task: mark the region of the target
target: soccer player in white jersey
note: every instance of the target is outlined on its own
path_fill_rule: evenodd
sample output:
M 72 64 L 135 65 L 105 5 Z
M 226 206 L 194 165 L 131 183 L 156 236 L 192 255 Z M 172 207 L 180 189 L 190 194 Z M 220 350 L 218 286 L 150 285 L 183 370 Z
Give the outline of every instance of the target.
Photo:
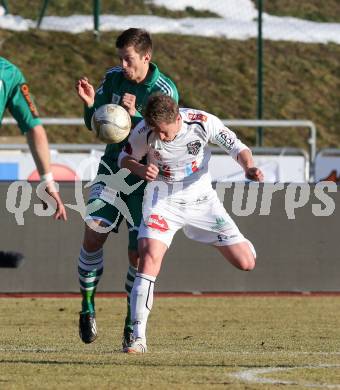
M 177 103 L 167 96 L 154 96 L 149 99 L 146 109 L 144 119 L 133 131 L 119 158 L 119 163 L 122 168 L 128 168 L 131 172 L 148 181 L 143 203 L 143 221 L 140 226 L 138 238 L 140 261 L 137 274 L 131 294 L 131 309 L 134 326 L 134 341 L 125 351 L 129 353 L 143 353 L 147 351 L 146 340 L 146 326 L 149 313 L 152 307 L 154 283 L 159 272 L 163 258 L 177 230 L 182 229 L 188 238 L 215 246 L 226 259 L 237 268 L 247 271 L 254 269 L 256 255 L 253 245 L 245 238 L 224 208 L 211 184 L 211 177 L 208 170 L 208 163 L 210 156 L 208 142 L 217 144 L 233 157 L 242 167 L 248 180 L 263 181 L 263 172 L 254 166 L 251 151 L 215 116 L 205 112 L 192 109 L 179 109 Z M 139 163 L 143 156 L 147 156 L 147 165 Z

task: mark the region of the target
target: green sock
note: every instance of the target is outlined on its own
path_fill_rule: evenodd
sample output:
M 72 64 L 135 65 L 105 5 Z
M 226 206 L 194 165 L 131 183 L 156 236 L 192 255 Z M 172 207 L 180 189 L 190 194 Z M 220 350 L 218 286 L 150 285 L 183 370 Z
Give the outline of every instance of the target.
M 90 291 L 82 290 L 81 288 L 82 300 L 82 313 L 94 313 L 95 311 L 95 301 L 94 303 L 95 292 L 96 290 L 94 289 Z
M 103 272 L 103 250 L 101 249 L 95 252 L 90 253 L 85 251 L 82 247 L 78 263 L 78 273 L 79 277 L 80 289 L 82 296 L 82 313 L 95 313 L 95 304 L 94 300 L 97 286 Z
M 131 319 L 130 297 L 137 270 L 136 268 L 130 265 L 129 266 L 129 268 L 126 277 L 125 289 L 127 294 L 127 315 L 126 315 L 124 328 L 127 329 L 133 330 L 133 325 Z

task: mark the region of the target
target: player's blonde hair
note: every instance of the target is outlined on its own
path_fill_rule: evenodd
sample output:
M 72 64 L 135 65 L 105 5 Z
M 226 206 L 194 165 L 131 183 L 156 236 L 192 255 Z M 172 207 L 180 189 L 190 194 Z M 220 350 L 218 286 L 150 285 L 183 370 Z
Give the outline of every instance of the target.
M 169 96 L 165 95 L 158 94 L 150 97 L 147 104 L 144 114 L 144 118 L 147 125 L 151 128 L 157 127 L 158 124 L 163 123 L 174 123 L 179 115 L 179 108 L 177 103 Z

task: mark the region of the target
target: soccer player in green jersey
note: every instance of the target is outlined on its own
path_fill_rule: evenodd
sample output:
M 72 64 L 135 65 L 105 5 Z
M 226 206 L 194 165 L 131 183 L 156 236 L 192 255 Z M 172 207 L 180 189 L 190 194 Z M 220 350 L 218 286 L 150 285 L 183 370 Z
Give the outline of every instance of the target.
M 56 188 L 50 166 L 50 156 L 47 135 L 39 117 L 37 109 L 30 94 L 29 88 L 25 78 L 19 68 L 4 58 L 0 56 L 0 123 L 7 108 L 14 118 L 15 118 L 22 133 L 26 135 L 27 141 L 41 179 L 46 185 L 46 190 L 51 197 L 56 201 L 56 210 L 54 216 L 55 219 L 59 219 L 66 220 L 67 218 L 64 205 Z
M 94 299 L 96 288 L 103 271 L 103 246 L 110 232 L 102 232 L 101 228 L 112 227 L 112 231 L 118 232 L 119 225 L 124 217 L 119 209 L 113 205 L 116 197 L 124 202 L 128 209 L 134 222 L 133 226 L 128 223 L 129 235 L 128 253 L 129 265 L 125 286 L 127 294 L 127 315 L 125 321 L 123 340 L 123 350 L 131 344 L 133 328 L 130 317 L 130 295 L 135 277 L 139 259 L 137 248 L 137 236 L 142 214 L 142 202 L 145 185 L 141 185 L 131 193 L 113 192 L 102 182 L 92 186 L 89 197 L 88 207 L 99 202 L 105 205 L 96 211 L 89 212 L 86 218 L 84 237 L 78 264 L 79 279 L 82 296 L 82 307 L 79 320 L 79 333 L 83 342 L 90 343 L 97 338 L 97 330 L 95 318 L 95 304 Z M 116 48 L 121 65 L 109 69 L 96 92 L 86 77 L 81 78 L 76 85 L 77 93 L 84 103 L 84 117 L 87 128 L 91 129 L 91 118 L 95 110 L 103 104 L 113 103 L 122 105 L 130 114 L 133 126 L 137 125 L 142 119 L 142 111 L 146 105 L 149 96 L 157 93 L 168 95 L 178 102 L 178 92 L 173 81 L 160 72 L 156 64 L 151 62 L 152 50 L 152 41 L 148 32 L 142 29 L 131 28 L 121 33 L 116 40 Z M 101 159 L 98 171 L 98 176 L 114 174 L 119 171 L 117 160 L 121 150 L 126 143 L 127 139 L 120 143 L 107 145 L 105 152 Z M 136 185 L 141 179 L 131 174 L 125 180 L 129 186 Z

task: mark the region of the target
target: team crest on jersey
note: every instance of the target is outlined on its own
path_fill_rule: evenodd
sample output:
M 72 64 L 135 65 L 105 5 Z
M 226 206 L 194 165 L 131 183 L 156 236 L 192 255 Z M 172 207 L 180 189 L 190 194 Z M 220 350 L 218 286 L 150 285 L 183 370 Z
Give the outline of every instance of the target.
M 141 134 L 145 132 L 146 130 L 146 126 L 141 127 L 138 131 L 138 134 Z
M 161 216 L 156 214 L 151 214 L 153 215 L 150 215 L 147 221 L 146 226 L 147 226 L 153 229 L 158 230 L 161 232 L 165 232 L 170 229 L 169 228 L 168 224 L 165 219 Z
M 223 129 L 221 129 L 215 138 L 220 144 L 224 146 L 229 150 L 230 150 L 234 147 L 235 141 L 233 137 L 231 137 L 229 132 Z
M 207 116 L 201 113 L 188 113 L 188 118 L 192 121 L 197 121 L 206 122 L 208 118 L 207 117 Z
M 193 155 L 197 155 L 199 152 L 202 145 L 200 141 L 201 140 L 196 140 L 187 144 L 187 149 L 189 154 Z
M 114 93 L 112 93 L 112 98 L 111 100 L 112 104 L 119 104 L 120 100 L 121 100 L 121 96 Z

